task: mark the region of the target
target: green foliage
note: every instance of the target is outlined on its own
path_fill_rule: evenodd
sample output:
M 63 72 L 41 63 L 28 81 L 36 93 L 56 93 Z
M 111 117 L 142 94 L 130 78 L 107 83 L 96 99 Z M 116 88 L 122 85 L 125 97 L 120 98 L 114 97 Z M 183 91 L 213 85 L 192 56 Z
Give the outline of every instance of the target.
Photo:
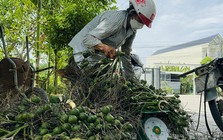
M 181 81 L 181 87 L 180 90 L 181 88 L 180 93 L 182 94 L 186 94 L 194 92 L 193 91 L 193 75 L 188 75 L 187 77 L 181 78 L 180 83 Z
M 187 94 L 192 92 L 193 90 L 193 75 L 189 75 L 186 77 L 181 77 L 180 80 L 181 85 L 180 86 L 180 93 L 183 94 Z M 163 71 L 181 72 L 183 73 L 189 71 L 190 69 L 190 67 L 181 66 L 183 67 L 177 66 L 162 66 L 159 68 Z M 166 87 L 165 85 L 165 88 L 168 92 L 169 93 L 173 92 L 171 91 L 171 87 Z
M 213 59 L 213 58 L 206 56 L 208 57 L 206 57 L 199 63 L 202 65 L 206 64 L 212 61 Z
M 31 60 L 33 62 L 36 50 L 38 49 L 33 49 L 37 42 L 36 40 L 37 32 L 37 19 L 38 6 L 38 2 L 42 2 L 41 7 L 41 12 L 39 9 L 41 30 L 40 35 L 40 46 L 38 51 L 40 51 L 40 69 L 48 67 L 47 62 L 54 66 L 55 58 L 55 54 L 58 55 L 58 68 L 64 67 L 66 65 L 67 61 L 66 61 L 71 54 L 73 50 L 67 49 L 68 45 L 67 45 L 74 35 L 78 32 L 92 19 L 101 12 L 112 9 L 116 9 L 116 7 L 112 4 L 117 2 L 114 0 L 88 0 L 84 1 L 68 0 L 1 0 L 0 5 L 0 23 L 4 28 L 5 37 L 7 45 L 7 51 L 10 56 L 17 57 L 21 58 L 25 60 L 27 56 L 25 46 L 25 37 L 27 34 L 29 41 L 29 49 Z M 40 73 L 40 80 L 46 81 L 48 77 L 46 71 Z M 0 48 L 0 60 L 3 56 L 3 52 Z M 51 57 L 47 57 L 48 54 Z M 42 82 L 40 85 L 44 85 Z
M 190 75 L 186 77 L 182 77 L 180 80 L 181 84 L 180 91 L 181 94 L 185 94 L 190 93 L 193 89 L 193 76 Z M 190 69 L 190 67 L 185 66 L 179 67 L 181 66 L 162 66 L 159 68 L 163 71 L 179 72 L 184 72 L 182 73 L 189 71 Z M 172 88 L 167 86 L 164 86 L 164 91 L 165 89 L 168 93 L 172 93 Z M 164 83 L 163 83 L 164 85 L 166 84 Z
M 160 69 L 161 71 L 165 71 L 176 72 L 185 72 L 190 70 L 190 67 L 184 66 L 179 67 L 181 66 L 161 66 Z
M 10 53 L 13 53 L 13 56 L 20 57 L 25 53 L 25 36 L 28 35 L 33 35 L 33 31 L 34 29 L 32 26 L 34 23 L 35 14 L 34 16 L 33 11 L 35 9 L 34 5 L 29 1 L 31 0 L 22 0 L 18 1 L 10 0 L 1 0 L 0 7 L 0 25 L 4 27 L 5 41 L 7 44 L 7 49 L 12 48 L 12 49 L 7 51 Z M 31 37 L 29 39 L 32 44 L 35 40 Z
M 163 90 L 167 93 L 169 94 L 173 94 L 173 88 L 172 87 L 168 85 L 166 81 L 162 81 L 161 84 L 162 90 Z
M 57 6 L 52 9 L 52 6 L 49 5 L 45 7 L 45 11 L 44 12 L 46 16 L 46 26 L 45 31 L 48 37 L 49 41 L 52 45 L 53 48 L 57 50 L 57 51 L 62 49 L 67 46 L 67 45 L 74 35 L 78 33 L 83 27 L 97 15 L 102 12 L 108 9 L 110 5 L 111 5 L 113 1 L 103 0 L 104 1 L 99 1 L 97 0 L 93 1 L 88 0 L 86 1 L 75 1 L 61 2 L 61 6 Z

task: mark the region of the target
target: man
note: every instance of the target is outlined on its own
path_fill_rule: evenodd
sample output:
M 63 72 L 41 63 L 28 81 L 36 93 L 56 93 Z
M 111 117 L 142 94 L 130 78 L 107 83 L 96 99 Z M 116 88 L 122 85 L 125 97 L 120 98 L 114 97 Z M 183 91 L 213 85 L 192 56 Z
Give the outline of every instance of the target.
M 150 29 L 153 19 L 155 18 L 156 10 L 155 3 L 151 0 L 129 0 L 131 6 L 127 10 L 115 11 L 108 11 L 101 14 L 97 16 L 90 22 L 73 38 L 69 44 L 73 49 L 74 55 L 74 59 L 78 66 L 80 66 L 80 64 L 84 59 L 88 60 L 92 64 L 93 64 L 104 57 L 108 57 L 109 58 L 114 59 L 116 54 L 116 50 L 121 46 L 121 51 L 125 53 L 122 57 L 122 63 L 126 77 L 133 78 L 135 74 L 132 68 L 130 55 L 132 43 L 134 39 L 136 34 L 136 30 L 143 28 L 144 23 Z M 86 57 L 85 58 L 83 54 L 89 50 L 93 55 Z M 98 53 L 98 51 L 101 52 L 103 53 Z

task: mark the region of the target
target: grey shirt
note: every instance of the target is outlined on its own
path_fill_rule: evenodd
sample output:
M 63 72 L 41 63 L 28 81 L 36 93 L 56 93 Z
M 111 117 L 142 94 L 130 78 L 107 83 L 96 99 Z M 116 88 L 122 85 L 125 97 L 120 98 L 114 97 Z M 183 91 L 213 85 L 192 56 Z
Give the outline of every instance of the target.
M 82 54 L 84 52 L 87 50 L 93 50 L 93 46 L 94 46 L 100 43 L 103 43 L 112 47 L 118 50 L 121 46 L 121 50 L 126 54 L 122 57 L 123 68 L 127 77 L 133 77 L 134 73 L 132 68 L 130 55 L 132 43 L 135 37 L 136 32 L 134 32 L 130 27 L 127 31 L 126 24 L 127 26 L 127 18 L 128 14 L 127 11 L 124 10 L 120 11 L 108 11 L 101 14 L 97 16 L 90 22 L 76 35 L 74 37 L 69 44 L 73 49 L 74 53 L 74 58 L 76 62 L 81 62 L 84 58 Z M 97 61 L 98 58 L 94 57 L 96 58 L 91 58 L 92 61 Z

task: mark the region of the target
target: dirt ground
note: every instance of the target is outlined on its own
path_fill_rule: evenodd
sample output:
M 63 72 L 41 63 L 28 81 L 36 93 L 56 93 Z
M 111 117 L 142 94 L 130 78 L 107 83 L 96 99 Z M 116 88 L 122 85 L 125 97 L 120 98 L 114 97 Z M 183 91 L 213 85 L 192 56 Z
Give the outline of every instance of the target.
M 180 98 L 182 107 L 190 114 L 193 121 L 190 131 L 191 131 L 191 137 L 192 135 L 193 139 L 206 140 L 223 140 L 223 133 L 216 125 L 211 115 L 208 104 L 207 102 L 206 106 L 207 112 L 207 116 L 208 124 L 213 135 L 213 137 L 210 137 L 208 130 L 205 123 L 204 107 L 203 98 L 201 104 L 200 121 L 198 121 L 199 111 L 200 99 L 200 95 L 181 95 Z M 198 124 L 198 128 L 197 126 Z M 196 129 L 197 128 L 199 129 Z

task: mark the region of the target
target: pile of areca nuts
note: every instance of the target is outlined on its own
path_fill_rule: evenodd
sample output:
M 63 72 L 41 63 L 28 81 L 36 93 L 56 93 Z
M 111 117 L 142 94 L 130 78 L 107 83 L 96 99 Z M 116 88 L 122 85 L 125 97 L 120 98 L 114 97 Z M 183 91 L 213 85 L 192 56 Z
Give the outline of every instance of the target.
M 139 129 L 143 127 L 141 123 L 141 116 L 143 112 L 161 112 L 166 114 L 166 118 L 170 134 L 178 135 L 182 138 L 188 138 L 187 130 L 191 121 L 189 114 L 180 106 L 179 94 L 168 95 L 160 89 L 156 89 L 152 86 L 147 85 L 146 81 L 140 80 L 140 81 L 125 79 L 121 66 L 121 54 L 113 60 L 107 59 L 108 58 L 103 59 L 93 66 L 89 66 L 87 61 L 83 62 L 83 68 L 86 72 L 86 74 L 79 77 L 69 78 L 67 79 L 75 79 L 77 80 L 71 81 L 73 89 L 63 96 L 49 94 L 49 102 L 45 103 L 41 102 L 41 98 L 36 95 L 32 95 L 31 97 L 22 99 L 16 106 L 16 108 L 13 108 L 0 113 L 0 139 L 10 138 L 13 139 L 50 140 L 50 139 L 67 140 L 125 140 L 135 139 Z M 66 77 L 72 77 L 73 75 L 69 73 Z

